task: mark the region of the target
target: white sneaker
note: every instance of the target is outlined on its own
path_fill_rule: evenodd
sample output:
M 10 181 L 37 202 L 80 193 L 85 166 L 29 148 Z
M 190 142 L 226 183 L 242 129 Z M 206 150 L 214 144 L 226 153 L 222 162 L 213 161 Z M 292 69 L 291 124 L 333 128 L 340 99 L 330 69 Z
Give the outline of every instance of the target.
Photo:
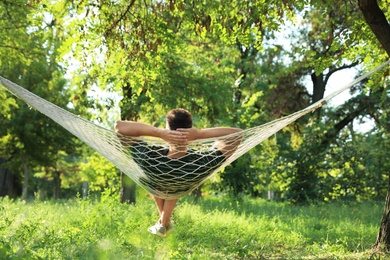
M 148 229 L 148 231 L 154 235 L 158 236 L 159 237 L 165 237 L 166 235 L 166 228 L 159 223 L 156 224 Z
M 159 220 L 155 225 L 150 227 L 148 230 L 148 231 L 154 235 L 158 236 L 159 237 L 164 237 L 169 234 L 173 232 L 174 230 L 174 228 L 171 222 L 170 221 L 167 227 L 162 226 L 162 225 Z

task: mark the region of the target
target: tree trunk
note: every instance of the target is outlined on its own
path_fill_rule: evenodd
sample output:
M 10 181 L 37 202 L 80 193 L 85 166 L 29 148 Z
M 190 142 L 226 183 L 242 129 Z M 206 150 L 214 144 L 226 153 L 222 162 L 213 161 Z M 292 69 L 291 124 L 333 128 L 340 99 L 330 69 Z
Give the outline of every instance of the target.
M 28 191 L 29 173 L 29 169 L 28 165 L 27 160 L 23 152 L 22 151 L 21 155 L 23 167 L 24 178 L 23 179 L 22 197 L 23 200 L 27 200 L 28 196 Z
M 84 181 L 82 185 L 82 198 L 85 199 L 88 197 L 89 183 L 86 181 Z
M 0 158 L 0 197 L 3 197 L 8 196 L 11 198 L 15 198 L 21 195 L 22 188 L 18 179 L 18 175 L 13 174 L 10 170 L 4 167 L 5 160 Z
M 390 26 L 387 20 L 385 15 L 379 7 L 377 1 L 373 0 L 358 0 L 359 8 L 363 14 L 367 23 L 389 56 L 390 56 Z
M 376 243 L 373 247 L 373 249 L 380 251 L 385 250 L 385 251 L 389 251 L 390 247 L 390 174 L 389 176 L 388 187 L 386 199 L 383 216 L 382 217 L 381 223 L 377 237 Z
M 121 173 L 121 190 L 120 199 L 121 203 L 135 204 L 136 202 L 136 185 L 128 176 L 123 173 Z
M 142 103 L 149 99 L 140 98 L 141 96 L 145 96 L 148 89 L 144 88 L 137 99 L 134 95 L 133 89 L 130 83 L 126 82 L 122 87 L 122 91 L 124 98 L 121 102 L 121 107 L 120 105 L 121 113 L 121 120 L 127 120 L 136 121 L 140 118 L 139 114 Z M 128 176 L 121 172 L 121 184 L 120 199 L 121 203 L 127 203 L 131 204 L 136 202 L 136 185 Z
M 202 184 L 192 192 L 192 194 L 194 197 L 193 205 L 194 204 L 195 206 L 198 202 L 199 198 L 203 197 L 202 196 L 202 191 L 201 191 L 203 184 Z
M 321 74 L 317 76 L 314 71 L 314 73 L 312 73 L 311 77 L 313 84 L 313 88 L 312 103 L 314 103 L 322 99 L 324 96 L 325 91 L 326 87 L 326 83 L 324 79 L 324 75 L 322 72 Z
M 314 73 L 312 73 L 311 77 L 313 84 L 313 89 L 312 102 L 313 104 L 318 101 L 322 99 L 324 96 L 326 85 L 326 83 L 324 79 L 324 75 L 322 72 L 321 74 L 317 76 L 314 71 Z M 320 119 L 321 113 L 321 108 L 320 108 L 314 113 L 317 113 L 317 118 Z
M 367 23 L 389 56 L 390 56 L 390 26 L 384 13 L 379 7 L 377 1 L 371 0 L 359 0 L 358 2 L 359 8 L 363 14 Z M 389 251 L 390 247 L 390 174 L 389 176 L 389 180 L 384 211 L 381 222 L 380 228 L 378 233 L 377 240 L 373 248 L 377 250 L 384 250 Z
M 61 188 L 61 183 L 60 172 L 56 171 L 53 174 L 54 177 L 53 182 L 54 180 L 53 191 L 53 197 L 54 199 L 58 199 L 60 198 Z

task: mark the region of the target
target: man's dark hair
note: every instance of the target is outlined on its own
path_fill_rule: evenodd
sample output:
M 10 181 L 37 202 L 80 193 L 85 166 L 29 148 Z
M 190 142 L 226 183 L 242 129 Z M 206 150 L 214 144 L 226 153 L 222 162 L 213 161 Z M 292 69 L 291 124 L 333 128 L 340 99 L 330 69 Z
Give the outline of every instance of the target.
M 178 128 L 192 128 L 192 116 L 190 112 L 184 109 L 178 108 L 177 109 L 173 109 L 168 112 L 166 116 L 167 123 L 170 130 L 175 130 Z

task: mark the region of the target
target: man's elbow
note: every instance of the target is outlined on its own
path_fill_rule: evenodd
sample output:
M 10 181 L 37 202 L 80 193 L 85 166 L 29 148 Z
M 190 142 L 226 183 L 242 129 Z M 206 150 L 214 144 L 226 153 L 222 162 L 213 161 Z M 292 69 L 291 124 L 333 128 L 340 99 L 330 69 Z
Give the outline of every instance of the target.
M 114 126 L 114 130 L 117 132 L 121 133 L 122 123 L 124 121 L 118 120 L 116 122 L 115 120 Z

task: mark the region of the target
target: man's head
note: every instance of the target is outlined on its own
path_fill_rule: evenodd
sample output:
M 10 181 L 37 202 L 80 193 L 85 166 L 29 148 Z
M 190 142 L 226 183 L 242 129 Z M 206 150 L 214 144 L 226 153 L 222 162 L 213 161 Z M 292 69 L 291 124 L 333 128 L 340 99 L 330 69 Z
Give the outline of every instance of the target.
M 166 120 L 167 126 L 170 130 L 175 130 L 179 128 L 192 128 L 192 116 L 190 112 L 184 109 L 178 108 L 177 109 L 173 109 L 168 112 L 166 116 Z

